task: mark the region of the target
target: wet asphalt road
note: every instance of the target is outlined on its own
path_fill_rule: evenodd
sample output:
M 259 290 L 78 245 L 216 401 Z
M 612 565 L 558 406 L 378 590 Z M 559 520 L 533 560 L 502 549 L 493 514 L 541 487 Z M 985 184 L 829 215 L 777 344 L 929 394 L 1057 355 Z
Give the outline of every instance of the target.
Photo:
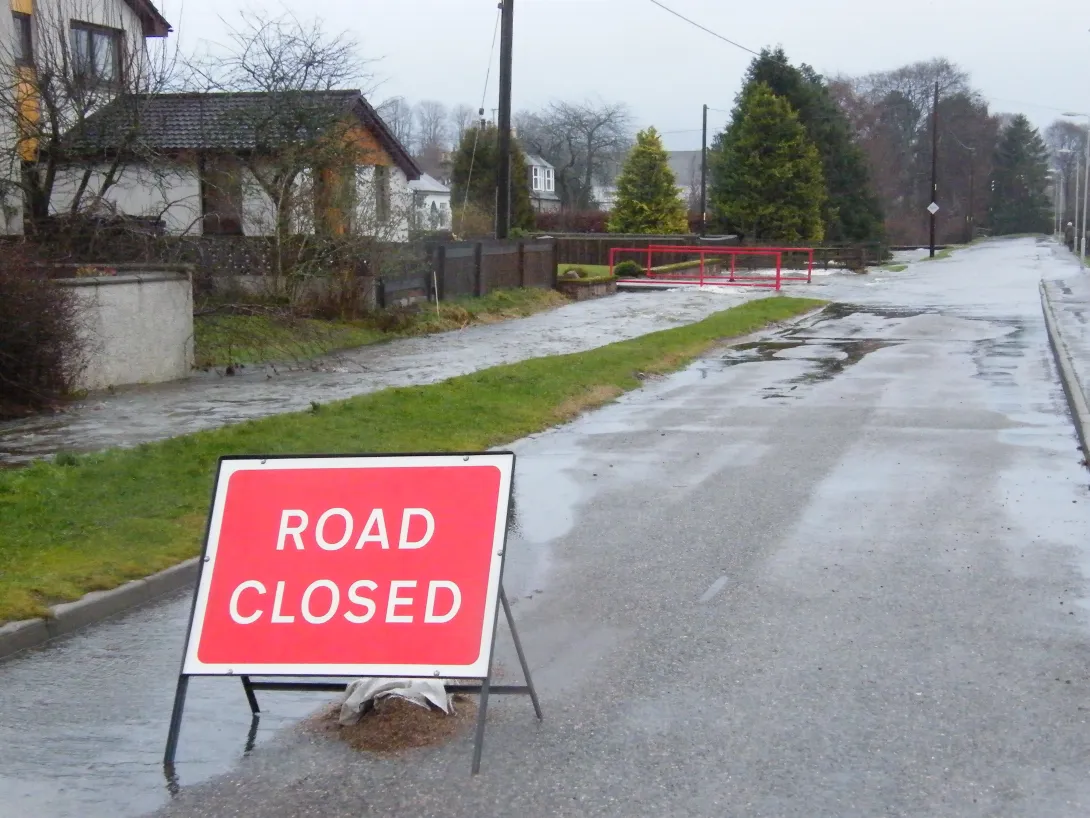
M 470 740 L 394 759 L 362 756 L 290 726 L 322 698 L 267 694 L 255 750 L 244 754 L 250 723 L 242 691 L 227 679 L 192 685 L 175 783 L 163 780 L 159 758 L 188 607 L 180 597 L 0 665 L 0 814 L 16 816 L 260 816 L 1011 816 L 1071 818 L 1090 815 L 1090 622 L 1088 618 L 1090 491 L 1044 332 L 1036 283 L 1076 269 L 1049 245 L 1020 240 L 985 245 L 902 273 L 829 280 L 819 292 L 841 303 L 809 326 L 719 353 L 568 426 L 518 443 L 517 514 L 506 579 L 547 717 L 539 726 L 524 699 L 493 700 L 482 776 L 468 778 Z M 510 680 L 516 666 L 502 637 L 501 660 Z

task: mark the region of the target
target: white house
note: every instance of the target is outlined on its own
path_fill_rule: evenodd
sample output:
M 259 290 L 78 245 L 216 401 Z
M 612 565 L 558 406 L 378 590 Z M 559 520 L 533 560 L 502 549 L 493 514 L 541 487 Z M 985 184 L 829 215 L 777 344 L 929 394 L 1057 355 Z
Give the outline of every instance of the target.
M 260 93 L 202 93 L 158 94 L 134 100 L 119 100 L 88 119 L 84 130 L 71 136 L 69 154 L 79 159 L 63 169 L 52 202 L 57 212 L 65 212 L 87 168 L 88 157 L 98 156 L 121 122 L 137 117 L 140 153 L 124 157 L 118 182 L 108 189 L 99 208 L 117 214 L 161 221 L 168 234 L 257 236 L 308 232 L 355 233 L 398 242 L 408 238 L 414 199 L 409 184 L 422 176 L 419 168 L 376 111 L 358 91 L 300 92 L 286 98 Z M 109 170 L 109 161 L 95 167 L 95 183 Z
M 668 164 L 674 175 L 679 197 L 693 213 L 699 210 L 701 167 L 701 151 L 668 151 Z M 616 179 L 609 184 L 598 184 L 593 187 L 592 194 L 594 200 L 602 210 L 612 210 L 617 198 Z M 616 167 L 615 174 L 619 176 L 621 167 Z
M 420 229 L 434 231 L 450 229 L 452 223 L 451 212 L 451 192 L 450 188 L 427 173 L 422 173 L 419 179 L 409 182 L 409 188 L 413 196 L 415 225 Z
M 555 170 L 553 165 L 540 156 L 529 154 L 525 157 L 528 168 L 531 199 L 534 210 L 538 212 L 554 212 L 561 209 L 561 201 L 556 193 Z
M 43 118 L 43 106 L 39 105 L 37 75 L 57 71 L 61 66 L 86 87 L 93 88 L 96 98 L 107 99 L 110 89 L 118 89 L 146 64 L 146 39 L 166 37 L 172 28 L 150 0 L 10 0 L 10 14 L 0 16 L 0 95 L 3 114 L 0 118 L 0 156 L 4 157 L 0 173 L 0 229 L 9 234 L 23 232 L 24 192 L 14 182 L 19 180 L 23 162 L 36 158 L 37 141 L 26 137 L 40 127 L 47 131 L 53 123 Z M 22 126 L 12 120 L 26 116 Z

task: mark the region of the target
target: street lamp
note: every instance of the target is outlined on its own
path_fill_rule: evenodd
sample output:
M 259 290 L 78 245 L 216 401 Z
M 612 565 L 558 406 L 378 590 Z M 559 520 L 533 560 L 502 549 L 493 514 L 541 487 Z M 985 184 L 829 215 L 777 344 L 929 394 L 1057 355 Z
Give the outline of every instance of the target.
M 1080 205 L 1079 193 L 1081 181 L 1081 158 L 1072 148 L 1063 148 L 1058 151 L 1059 154 L 1068 155 L 1075 154 L 1076 163 L 1075 172 L 1075 188 L 1073 200 L 1074 204 L 1074 231 L 1077 235 L 1079 225 Z M 1076 237 L 1072 248 L 1075 253 L 1079 252 L 1079 246 Z M 1066 206 L 1064 215 L 1066 216 Z
M 1066 117 L 1085 117 L 1087 121 L 1086 137 L 1085 142 L 1086 155 L 1084 163 L 1083 198 L 1083 204 L 1081 230 L 1077 217 L 1075 226 L 1078 231 L 1077 242 L 1077 250 L 1081 260 L 1085 261 L 1086 251 L 1087 207 L 1090 203 L 1090 114 L 1078 112 L 1069 112 L 1062 115 Z

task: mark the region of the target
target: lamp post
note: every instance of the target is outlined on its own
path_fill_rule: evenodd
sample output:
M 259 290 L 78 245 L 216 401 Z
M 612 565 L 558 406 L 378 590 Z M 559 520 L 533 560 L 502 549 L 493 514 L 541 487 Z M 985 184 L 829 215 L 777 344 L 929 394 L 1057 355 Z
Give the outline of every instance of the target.
M 1090 203 L 1090 114 L 1078 112 L 1069 112 L 1064 114 L 1065 117 L 1082 117 L 1087 119 L 1085 146 L 1085 158 L 1083 171 L 1084 175 L 1083 182 L 1083 199 L 1081 229 L 1077 214 L 1075 225 L 1077 231 L 1076 250 L 1081 260 L 1085 260 L 1086 251 L 1087 208 Z

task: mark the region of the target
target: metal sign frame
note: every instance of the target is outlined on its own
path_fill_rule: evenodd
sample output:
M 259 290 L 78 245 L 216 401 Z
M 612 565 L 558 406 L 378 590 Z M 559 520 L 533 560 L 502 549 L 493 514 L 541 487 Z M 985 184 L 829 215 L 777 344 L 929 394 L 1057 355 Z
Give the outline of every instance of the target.
M 480 694 L 471 770 L 474 775 L 480 772 L 489 695 L 529 695 L 538 721 L 544 718 L 502 581 L 514 487 L 515 454 L 509 451 L 491 452 L 324 455 L 231 455 L 219 459 L 187 629 L 163 761 L 169 778 L 173 772 L 190 678 L 194 676 L 234 676 L 238 677 L 255 721 L 261 713 L 255 691 L 292 691 L 343 692 L 352 680 L 361 676 L 383 677 L 480 679 L 480 683 L 445 686 L 449 693 Z M 497 507 L 496 538 L 485 610 L 481 657 L 475 665 L 435 669 L 435 665 L 419 666 L 320 666 L 308 670 L 305 666 L 258 666 L 230 668 L 204 665 L 196 657 L 194 623 L 201 626 L 213 571 L 205 568 L 213 566 L 227 488 L 225 477 L 246 467 L 231 468 L 231 464 L 285 466 L 285 461 L 300 461 L 300 468 L 319 463 L 328 469 L 350 460 L 388 460 L 387 467 L 408 468 L 441 465 L 452 468 L 487 461 L 508 460 L 506 493 L 501 489 Z M 494 656 L 501 607 L 526 681 L 523 685 L 492 685 Z M 308 676 L 321 677 L 323 681 L 307 681 Z M 340 676 L 344 682 L 324 681 Z M 275 680 L 288 675 L 292 680 Z M 270 680 L 254 680 L 259 675 Z

